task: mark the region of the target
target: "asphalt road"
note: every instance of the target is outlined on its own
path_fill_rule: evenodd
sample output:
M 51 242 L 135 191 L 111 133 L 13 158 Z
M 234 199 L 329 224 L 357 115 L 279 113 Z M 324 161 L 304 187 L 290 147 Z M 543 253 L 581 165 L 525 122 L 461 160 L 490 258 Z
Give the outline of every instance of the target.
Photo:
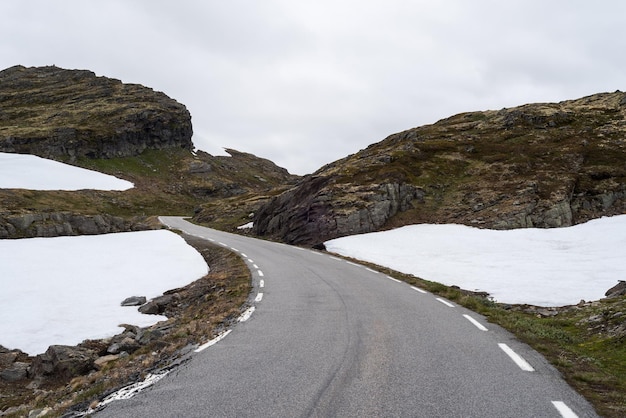
M 112 401 L 96 417 L 508 417 L 597 417 L 591 406 L 565 383 L 555 369 L 540 355 L 479 315 L 382 274 L 324 253 L 240 236 L 197 226 L 175 217 L 163 217 L 162 222 L 173 228 L 214 241 L 239 253 L 253 272 L 254 291 L 250 298 L 250 309 L 222 340 L 208 344 L 162 379 L 129 399 Z

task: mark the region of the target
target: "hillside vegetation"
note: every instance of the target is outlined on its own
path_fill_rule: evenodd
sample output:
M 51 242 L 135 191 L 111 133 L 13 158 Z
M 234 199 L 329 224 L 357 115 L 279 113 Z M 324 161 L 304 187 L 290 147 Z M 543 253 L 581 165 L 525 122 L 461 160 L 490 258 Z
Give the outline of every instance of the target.
M 54 67 L 28 68 L 17 66 L 0 72 L 0 151 L 34 154 L 110 174 L 135 183 L 135 188 L 123 192 L 90 190 L 74 191 L 44 191 L 13 189 L 0 189 L 0 238 L 11 238 L 116 232 L 157 227 L 149 221 L 149 217 L 166 214 L 191 216 L 195 212 L 202 213 L 202 205 L 219 203 L 219 214 L 227 214 L 232 223 L 247 223 L 249 216 L 266 196 L 277 194 L 283 186 L 292 184 L 297 178 L 268 160 L 234 150 L 227 150 L 231 156 L 215 156 L 202 152 L 193 153 L 191 117 L 184 106 L 162 93 L 140 85 L 127 84 L 83 70 L 67 70 Z M 246 202 L 231 204 L 231 200 Z
M 598 217 L 626 213 L 626 94 L 617 91 L 559 103 L 526 105 L 510 109 L 459 114 L 432 124 L 397 133 L 350 156 L 325 166 L 264 206 L 255 217 L 255 233 L 297 244 L 316 244 L 336 237 L 419 223 L 457 223 L 487 228 L 504 229 L 527 227 L 558 227 L 576 224 Z

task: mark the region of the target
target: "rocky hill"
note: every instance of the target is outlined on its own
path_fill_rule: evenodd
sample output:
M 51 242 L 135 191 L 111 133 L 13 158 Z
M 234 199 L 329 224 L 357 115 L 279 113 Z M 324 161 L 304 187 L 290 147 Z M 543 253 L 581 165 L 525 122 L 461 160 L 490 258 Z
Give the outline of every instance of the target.
M 262 236 L 271 236 L 289 243 L 316 244 L 335 237 L 368 232 L 415 223 L 458 223 L 485 228 L 504 229 L 527 227 L 558 227 L 572 225 L 602 216 L 626 213 L 626 94 L 616 91 L 558 103 L 531 104 L 509 109 L 463 113 L 435 123 L 394 134 L 364 150 L 328 165 L 302 180 L 297 186 L 272 199 L 256 213 L 254 232 Z
M 0 152 L 27 153 L 58 160 L 113 175 L 134 182 L 135 188 L 122 192 L 86 190 L 80 191 L 41 191 L 0 188 L 0 238 L 11 238 L 106 233 L 159 227 L 148 220 L 152 216 L 166 214 L 197 215 L 204 220 L 213 220 L 203 207 L 218 205 L 221 218 L 236 226 L 248 222 L 248 217 L 264 200 L 278 193 L 286 185 L 292 185 L 299 177 L 265 159 L 231 149 L 227 150 L 230 156 L 213 156 L 204 152 L 193 152 L 191 118 L 186 108 L 164 94 L 143 86 L 124 83 L 83 70 L 67 70 L 54 67 L 27 68 L 16 66 L 0 72 Z
M 193 146 L 191 141 L 192 133 L 191 117 L 185 106 L 161 93 L 137 84 L 124 84 L 119 80 L 97 76 L 91 71 L 62 69 L 54 66 L 26 68 L 22 66 L 15 66 L 0 72 L 0 151 L 26 153 L 63 161 L 74 161 L 77 157 L 104 158 L 136 156 L 146 149 L 182 148 L 191 150 Z

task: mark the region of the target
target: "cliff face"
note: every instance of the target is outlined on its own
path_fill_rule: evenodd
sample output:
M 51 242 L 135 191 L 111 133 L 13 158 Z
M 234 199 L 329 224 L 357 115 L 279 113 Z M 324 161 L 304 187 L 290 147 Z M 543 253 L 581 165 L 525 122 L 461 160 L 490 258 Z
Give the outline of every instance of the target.
M 118 80 L 96 76 L 93 72 L 84 70 L 68 70 L 55 67 L 32 67 L 15 66 L 0 72 L 0 152 L 26 153 L 63 161 L 74 161 L 77 157 L 100 158 L 124 157 L 138 155 L 146 149 L 184 148 L 193 149 L 191 117 L 185 106 L 161 93 L 140 85 L 124 84 Z
M 254 233 L 273 236 L 295 244 L 315 244 L 336 237 L 417 223 L 456 223 L 498 229 L 569 226 L 598 217 L 626 213 L 626 96 L 622 91 L 551 104 L 530 104 L 511 109 L 460 114 L 433 124 L 397 133 L 355 154 L 328 165 L 302 180 L 299 185 L 268 202 L 256 213 Z

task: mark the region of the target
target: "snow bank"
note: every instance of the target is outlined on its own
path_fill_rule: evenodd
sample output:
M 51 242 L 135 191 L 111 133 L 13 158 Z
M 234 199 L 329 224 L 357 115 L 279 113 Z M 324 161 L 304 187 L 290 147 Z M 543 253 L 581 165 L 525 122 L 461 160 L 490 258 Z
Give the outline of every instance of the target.
M 123 191 L 134 187 L 133 183 L 109 175 L 61 163 L 56 161 L 45 159 L 32 155 L 5 153 L 0 153 L 0 188 L 14 188 L 36 190 L 79 190 L 83 189 L 114 190 Z
M 608 289 L 626 278 L 626 215 L 598 219 L 573 227 L 550 229 L 521 229 L 502 231 L 480 229 L 459 225 L 433 225 L 427 224 L 408 226 L 394 230 L 339 238 L 324 243 L 329 251 L 367 261 L 426 279 L 448 285 L 457 285 L 464 289 L 486 291 L 497 301 L 505 303 L 526 303 L 541 306 L 557 306 L 575 304 L 582 300 L 596 300 L 602 298 Z
M 125 323 L 141 326 L 148 326 L 166 318 L 161 316 L 139 314 L 136 307 L 120 307 L 121 300 L 134 295 L 152 298 L 167 290 L 183 286 L 207 274 L 208 268 L 202 256 L 179 236 L 169 231 L 161 230 L 89 236 L 0 240 L 0 344 L 10 348 L 18 348 L 32 355 L 44 352 L 52 344 L 74 345 L 85 339 L 96 339 L 114 335 L 123 330 L 117 325 Z

